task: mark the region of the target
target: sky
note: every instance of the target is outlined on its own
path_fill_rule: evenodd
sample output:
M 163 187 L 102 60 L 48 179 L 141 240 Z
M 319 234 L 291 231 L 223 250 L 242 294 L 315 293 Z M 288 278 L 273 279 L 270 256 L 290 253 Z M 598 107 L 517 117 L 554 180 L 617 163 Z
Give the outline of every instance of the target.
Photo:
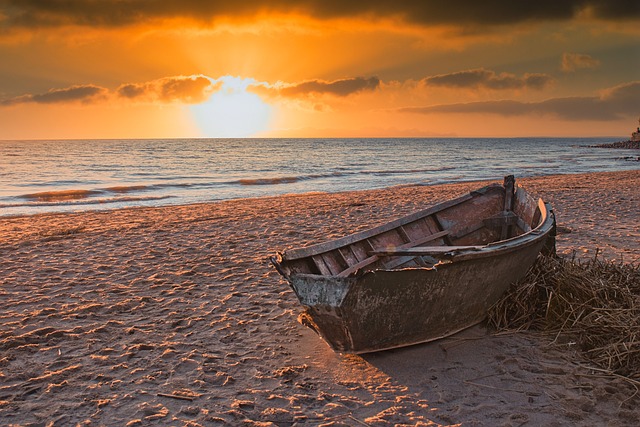
M 640 114 L 640 3 L 636 0 L 543 0 L 520 2 L 509 0 L 464 1 L 298 0 L 261 1 L 129 0 L 0 0 L 0 139 L 267 137 L 567 137 L 629 136 L 638 125 Z

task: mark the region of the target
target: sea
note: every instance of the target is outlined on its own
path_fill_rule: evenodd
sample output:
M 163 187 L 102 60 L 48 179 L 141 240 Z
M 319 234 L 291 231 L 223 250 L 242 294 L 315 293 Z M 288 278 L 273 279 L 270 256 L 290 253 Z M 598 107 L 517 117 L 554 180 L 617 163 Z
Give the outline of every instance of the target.
M 116 209 L 143 206 L 151 207 L 292 194 L 376 189 L 397 186 L 438 184 L 488 179 L 499 180 L 510 174 L 520 177 L 605 171 L 640 170 L 637 153 L 618 149 L 594 148 L 589 146 L 625 139 L 613 138 L 477 138 L 243 139 L 64 140 L 0 141 L 0 216 L 30 215 L 42 213 Z

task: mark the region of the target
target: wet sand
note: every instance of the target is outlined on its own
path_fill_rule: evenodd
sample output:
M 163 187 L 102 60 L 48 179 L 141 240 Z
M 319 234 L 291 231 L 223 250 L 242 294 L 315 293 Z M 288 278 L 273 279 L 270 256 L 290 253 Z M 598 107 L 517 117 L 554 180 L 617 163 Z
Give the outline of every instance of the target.
M 371 227 L 478 187 L 478 182 L 431 187 L 409 187 L 335 194 L 311 194 L 160 208 L 0 218 L 0 425 L 41 426 L 95 425 L 120 426 L 174 425 L 183 426 L 250 425 L 261 426 L 325 425 L 330 426 L 447 425 L 486 426 L 640 425 L 640 398 L 632 384 L 593 369 L 571 348 L 548 347 L 548 338 L 529 333 L 495 334 L 481 326 L 430 344 L 361 356 L 337 355 L 311 331 L 295 321 L 301 309 L 294 295 L 269 264 L 267 258 L 277 250 L 329 239 Z M 591 258 L 598 247 L 600 257 L 640 263 L 640 171 L 526 178 L 517 182 L 552 203 L 558 219 L 558 253 Z

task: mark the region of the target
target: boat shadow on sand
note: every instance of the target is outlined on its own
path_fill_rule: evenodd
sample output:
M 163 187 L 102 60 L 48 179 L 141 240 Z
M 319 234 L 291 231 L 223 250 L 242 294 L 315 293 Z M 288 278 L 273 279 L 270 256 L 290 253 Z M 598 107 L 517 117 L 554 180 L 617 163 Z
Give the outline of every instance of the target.
M 496 334 L 483 325 L 477 325 L 452 336 L 433 342 L 357 356 L 389 377 L 393 383 L 406 388 L 406 394 L 412 393 L 429 404 L 431 421 L 453 424 L 495 419 L 497 425 L 572 425 L 576 420 L 587 419 L 600 420 L 624 417 L 628 411 L 620 411 L 620 404 L 625 398 L 625 384 L 616 385 L 617 396 L 611 393 L 611 378 L 601 377 L 594 379 L 583 366 L 568 359 L 569 355 L 558 349 L 552 349 L 535 335 L 523 333 Z

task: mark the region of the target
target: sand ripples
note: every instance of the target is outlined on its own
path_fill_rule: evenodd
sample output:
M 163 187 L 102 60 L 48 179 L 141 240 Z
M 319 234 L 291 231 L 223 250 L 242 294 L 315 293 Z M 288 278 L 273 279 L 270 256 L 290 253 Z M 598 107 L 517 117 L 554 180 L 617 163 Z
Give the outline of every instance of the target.
M 546 356 L 534 339 L 476 336 L 363 357 L 334 355 L 313 333 L 296 322 L 299 306 L 294 296 L 266 261 L 274 250 L 344 234 L 350 224 L 362 229 L 417 209 L 423 199 L 434 203 L 449 196 L 439 187 L 410 187 L 365 193 L 290 197 L 155 209 L 137 209 L 75 215 L 54 215 L 6 219 L 1 222 L 0 259 L 0 297 L 4 303 L 0 316 L 0 423 L 26 425 L 218 425 L 392 425 L 400 423 L 441 425 L 488 420 L 514 424 L 526 422 L 556 425 L 577 420 L 586 424 L 604 419 L 634 422 L 635 409 L 621 404 L 626 388 L 612 380 L 591 380 L 577 376 L 578 369 L 563 362 L 545 366 Z M 557 194 L 559 217 L 578 229 L 581 219 L 570 216 L 574 205 Z M 459 184 L 447 187 L 462 193 L 474 185 Z M 629 176 L 639 181 L 638 172 Z

